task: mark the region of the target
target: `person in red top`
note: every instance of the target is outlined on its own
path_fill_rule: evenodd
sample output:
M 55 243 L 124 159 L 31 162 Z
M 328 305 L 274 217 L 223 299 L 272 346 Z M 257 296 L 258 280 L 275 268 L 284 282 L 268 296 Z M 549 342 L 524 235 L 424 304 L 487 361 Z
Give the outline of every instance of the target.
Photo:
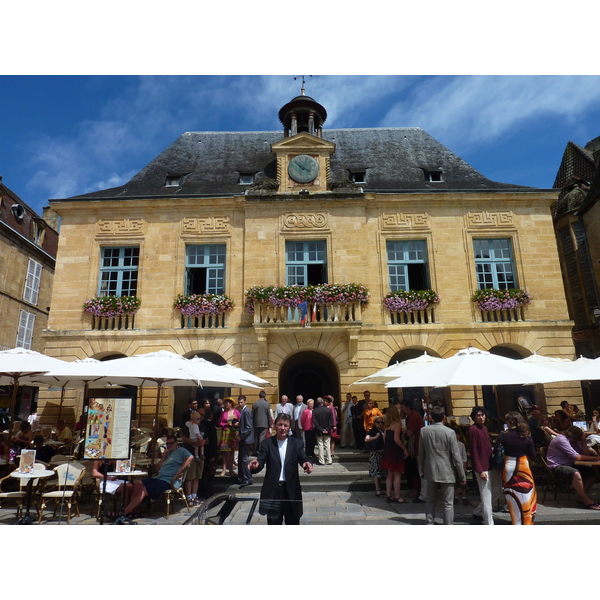
M 403 399 L 401 403 L 401 411 L 406 417 L 406 425 L 405 432 L 407 439 L 407 445 L 408 455 L 405 460 L 405 472 L 407 481 L 411 487 L 411 492 L 408 494 L 414 498 L 413 502 L 424 502 L 424 498 L 420 497 L 422 492 L 421 479 L 419 473 L 417 460 L 420 437 L 420 431 L 424 426 L 424 422 L 421 416 L 414 408 L 413 400 L 407 399 Z
M 486 409 L 479 406 L 475 406 L 472 411 L 470 416 L 474 423 L 468 430 L 468 440 L 473 470 L 476 474 L 480 497 L 480 502 L 473 514 L 475 518 L 482 518 L 485 525 L 494 525 L 492 513 L 492 475 L 490 465 L 490 460 L 492 452 L 492 447 L 487 427 L 485 425 L 487 414 Z

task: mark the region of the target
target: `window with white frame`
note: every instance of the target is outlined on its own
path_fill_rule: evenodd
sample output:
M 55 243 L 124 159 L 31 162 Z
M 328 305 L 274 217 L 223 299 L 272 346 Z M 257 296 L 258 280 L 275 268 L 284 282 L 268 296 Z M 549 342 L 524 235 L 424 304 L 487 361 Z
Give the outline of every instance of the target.
M 31 349 L 35 320 L 35 315 L 21 309 L 20 316 L 17 336 L 16 343 L 16 347 L 19 347 L 27 349 Z
M 494 239 L 473 239 L 478 289 L 511 289 L 516 287 L 515 273 L 511 242 L 510 238 L 498 238 Z
M 286 281 L 287 285 L 296 285 L 300 286 L 317 285 L 327 283 L 327 258 L 326 241 L 322 240 L 318 241 L 286 241 Z
M 101 260 L 99 290 L 98 296 L 135 296 L 137 292 L 138 271 L 139 259 L 139 247 L 104 247 L 101 252 Z
M 403 241 L 395 240 L 387 240 L 387 249 L 388 274 L 390 291 L 394 292 L 404 290 L 424 290 L 429 289 L 428 262 L 426 242 L 422 240 Z
M 225 294 L 225 286 L 226 244 L 208 244 L 204 245 L 186 245 L 186 294 Z
M 37 306 L 39 289 L 41 280 L 42 266 L 33 259 L 29 259 L 27 274 L 24 287 L 23 300 Z

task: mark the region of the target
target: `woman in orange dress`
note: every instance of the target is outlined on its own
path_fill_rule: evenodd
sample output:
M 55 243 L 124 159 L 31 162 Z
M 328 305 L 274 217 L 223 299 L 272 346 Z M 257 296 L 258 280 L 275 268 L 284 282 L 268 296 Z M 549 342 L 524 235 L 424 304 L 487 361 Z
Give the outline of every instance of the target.
M 520 413 L 514 411 L 506 414 L 505 419 L 508 429 L 499 435 L 498 442 L 503 444 L 505 456 L 505 464 L 502 472 L 503 488 L 513 525 L 533 525 L 537 507 L 537 494 L 534 481 L 529 462 L 536 459 L 536 452 L 529 428 Z
M 374 404 L 374 400 L 369 400 L 366 408 L 363 414 L 363 422 L 366 433 L 367 432 L 371 431 L 374 426 L 374 421 L 376 417 L 383 417 L 382 413 L 379 410 Z

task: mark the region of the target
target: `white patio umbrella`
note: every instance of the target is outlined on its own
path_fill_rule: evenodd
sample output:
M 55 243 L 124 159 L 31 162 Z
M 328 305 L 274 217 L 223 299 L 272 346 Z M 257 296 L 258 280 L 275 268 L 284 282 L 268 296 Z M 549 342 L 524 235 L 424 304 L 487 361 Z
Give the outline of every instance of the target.
M 398 378 L 387 383 L 385 387 L 443 387 L 457 385 L 467 386 L 490 385 L 520 385 L 564 381 L 566 374 L 519 360 L 510 359 L 471 347 L 459 351 L 455 356 L 429 365 L 415 373 Z
M 157 394 L 154 422 L 157 426 L 162 387 L 184 386 L 209 387 L 231 386 L 256 388 L 257 386 L 233 375 L 226 374 L 212 363 L 199 359 L 189 359 L 169 351 L 159 351 L 152 353 L 137 355 L 106 361 L 97 361 L 93 359 L 63 363 L 63 366 L 48 373 L 42 378 L 44 381 L 76 387 L 78 382 L 83 382 L 90 387 L 102 386 L 106 384 L 131 385 L 138 386 L 157 385 Z M 156 442 L 156 429 L 155 427 L 152 444 L 152 453 Z
M 97 369 L 104 369 L 108 375 L 109 367 L 96 366 L 109 363 L 110 361 L 103 362 L 93 358 L 88 357 L 69 362 L 64 362 L 62 366 L 36 378 L 35 384 L 40 385 L 46 385 L 50 387 L 61 387 L 61 394 L 58 419 L 60 419 L 63 405 L 65 389 L 79 389 L 83 388 L 83 403 L 86 407 L 90 388 L 120 387 L 120 384 L 127 385 L 140 385 L 142 381 L 135 379 L 128 381 L 120 380 L 119 384 L 113 381 L 107 376 L 100 377 Z M 90 366 L 92 366 L 92 370 L 90 373 Z
M 534 353 L 532 355 L 522 359 L 522 362 L 530 364 L 536 364 L 543 367 L 564 372 L 568 372 L 579 366 L 576 361 L 568 359 L 554 357 L 550 357 Z
M 218 368 L 222 370 L 227 374 L 233 374 L 245 381 L 246 381 L 264 386 L 272 386 L 271 383 L 253 374 L 233 365 L 226 364 L 224 365 L 219 365 Z
M 600 380 L 600 358 L 592 359 L 586 359 L 582 357 L 576 361 L 575 360 L 576 366 L 564 375 L 564 381 L 591 380 Z
M 355 382 L 349 385 L 370 384 L 385 384 L 399 377 L 414 373 L 431 364 L 443 360 L 425 353 L 417 358 L 407 360 L 391 365 Z
M 8 443 L 9 447 L 12 437 L 13 417 L 18 389 L 20 382 L 28 382 L 33 378 L 65 364 L 62 360 L 51 357 L 44 354 L 22 348 L 15 348 L 10 350 L 0 351 L 0 385 L 12 385 L 13 387 L 10 408 L 10 422 L 8 438 Z
M 89 383 L 98 382 L 137 385 L 144 385 L 149 384 L 157 386 L 157 394 L 154 421 L 154 430 L 151 450 L 153 454 L 156 441 L 157 425 L 161 393 L 164 386 L 211 386 L 219 386 L 258 387 L 234 376 L 226 376 L 222 371 L 215 371 L 216 366 L 207 361 L 201 362 L 199 358 L 191 360 L 177 354 L 166 351 L 159 351 L 151 353 L 131 356 L 87 365 L 86 370 L 86 377 L 92 377 Z M 67 376 L 66 370 L 62 370 L 60 375 Z M 81 379 L 82 375 L 74 371 L 76 376 Z

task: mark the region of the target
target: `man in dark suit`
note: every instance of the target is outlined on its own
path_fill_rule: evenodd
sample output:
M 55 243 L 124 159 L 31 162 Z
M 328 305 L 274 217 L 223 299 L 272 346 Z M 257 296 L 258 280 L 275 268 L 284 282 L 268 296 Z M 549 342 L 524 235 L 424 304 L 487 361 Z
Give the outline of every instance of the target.
M 190 416 L 192 412 L 198 412 L 198 402 L 196 398 L 191 398 L 188 403 L 189 404 L 188 408 L 182 415 L 180 419 L 180 427 L 183 435 L 189 436 L 189 432 L 187 427 L 186 422 L 190 421 Z
M 259 394 L 259 400 L 252 405 L 252 413 L 254 428 L 254 448 L 256 455 L 259 452 L 261 444 L 266 438 L 268 430 L 272 427 L 272 423 L 269 403 L 266 399 L 266 393 L 262 390 Z
M 268 525 L 281 525 L 285 521 L 285 525 L 298 525 L 303 512 L 301 487 L 298 471 L 298 465 L 302 466 L 306 473 L 312 473 L 313 466 L 304 451 L 302 441 L 289 435 L 291 420 L 288 414 L 279 414 L 275 422 L 276 437 L 270 437 L 263 442 L 257 459 L 250 461 L 248 466 L 252 472 L 260 472 L 266 463 L 266 474 L 261 492 L 259 510 L 260 514 L 267 516 Z
M 238 427 L 239 454 L 238 455 L 238 482 L 241 488 L 251 485 L 253 483 L 252 476 L 248 467 L 248 459 L 250 447 L 254 441 L 253 424 L 253 419 L 251 410 L 246 406 L 246 397 L 243 395 L 239 395 L 238 402 L 240 413 L 240 417 Z

